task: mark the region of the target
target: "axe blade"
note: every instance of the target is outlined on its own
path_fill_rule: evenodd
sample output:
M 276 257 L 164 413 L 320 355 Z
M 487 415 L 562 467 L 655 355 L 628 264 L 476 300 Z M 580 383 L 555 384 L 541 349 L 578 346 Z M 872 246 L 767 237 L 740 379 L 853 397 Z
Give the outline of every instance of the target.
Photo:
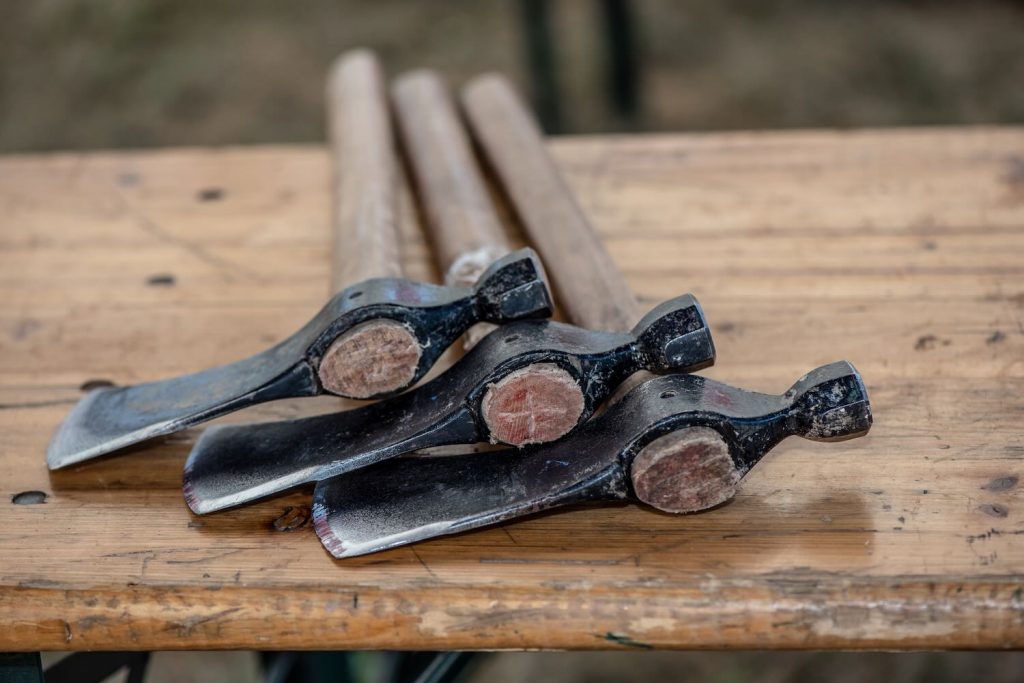
M 670 512 L 696 512 L 718 505 L 723 499 L 694 498 L 699 504 L 672 509 L 638 491 L 630 474 L 634 460 L 647 446 L 675 433 L 712 433 L 725 447 L 726 468 L 708 469 L 705 476 L 722 476 L 726 492 L 777 444 L 788 436 L 831 441 L 865 435 L 872 424 L 871 410 L 863 383 L 853 366 L 843 360 L 812 371 L 781 396 L 746 391 L 695 375 L 669 375 L 644 382 L 569 438 L 520 452 L 504 451 L 454 456 L 408 457 L 323 481 L 314 489 L 314 527 L 329 552 L 336 557 L 352 557 L 485 526 L 570 504 L 608 500 L 637 500 Z M 670 488 L 705 464 L 691 452 L 668 453 L 686 468 L 667 467 L 654 488 Z

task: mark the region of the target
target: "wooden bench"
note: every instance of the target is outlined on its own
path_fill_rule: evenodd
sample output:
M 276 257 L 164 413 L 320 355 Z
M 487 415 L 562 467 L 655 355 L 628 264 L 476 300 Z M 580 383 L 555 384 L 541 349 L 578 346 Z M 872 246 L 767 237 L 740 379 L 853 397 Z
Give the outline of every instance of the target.
M 180 492 L 181 467 L 198 429 L 116 457 L 49 474 L 43 461 L 50 434 L 90 382 L 132 383 L 192 371 L 258 351 L 299 327 L 329 295 L 329 190 L 326 152 L 312 145 L 0 157 L 0 650 L 272 648 L 995 648 L 1024 646 L 1024 237 L 1024 129 L 993 128 L 572 138 L 551 142 L 590 216 L 645 304 L 690 290 L 701 299 L 716 336 L 720 362 L 707 375 L 754 389 L 778 393 L 815 365 L 846 357 L 861 369 L 874 401 L 876 424 L 868 438 L 841 444 L 783 443 L 745 480 L 734 502 L 704 514 L 676 518 L 633 506 L 574 510 L 346 561 L 331 560 L 308 524 L 308 491 L 200 519 L 189 514 Z M 406 211 L 404 256 L 414 277 L 434 278 L 428 250 Z M 339 404 L 328 398 L 271 405 L 230 420 L 287 416 Z

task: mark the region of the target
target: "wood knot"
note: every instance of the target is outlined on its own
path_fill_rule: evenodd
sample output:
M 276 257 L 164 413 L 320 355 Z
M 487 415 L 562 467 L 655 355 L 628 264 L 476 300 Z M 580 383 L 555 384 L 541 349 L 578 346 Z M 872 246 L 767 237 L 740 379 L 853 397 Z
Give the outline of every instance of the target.
M 699 511 L 718 505 L 732 498 L 741 477 L 730 455 L 727 443 L 717 431 L 706 427 L 690 427 L 664 435 L 644 447 L 635 457 L 631 466 L 631 478 L 636 497 L 643 502 L 665 512 L 684 513 Z
M 979 488 L 992 492 L 1001 492 L 1009 490 L 1015 487 L 1019 483 L 1019 478 L 1014 475 L 1008 475 L 994 478 Z
M 373 320 L 356 326 L 337 338 L 326 351 L 318 367 L 319 379 L 325 390 L 335 394 L 360 399 L 364 399 L 401 390 L 408 386 L 414 380 L 422 354 L 422 350 L 413 332 L 403 324 L 392 320 Z
M 481 411 L 493 442 L 502 442 L 514 446 L 550 442 L 563 436 L 575 427 L 583 413 L 585 405 L 582 390 L 573 376 L 563 368 L 549 363 L 537 363 L 514 371 L 488 387 L 482 402 Z

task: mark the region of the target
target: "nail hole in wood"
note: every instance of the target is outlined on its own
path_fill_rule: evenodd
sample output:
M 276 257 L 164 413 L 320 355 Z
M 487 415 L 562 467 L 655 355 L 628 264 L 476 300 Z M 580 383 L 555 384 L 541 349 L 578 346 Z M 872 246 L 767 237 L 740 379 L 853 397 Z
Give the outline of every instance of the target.
M 46 503 L 47 494 L 41 491 L 32 490 L 18 493 L 11 497 L 12 503 L 19 505 L 33 505 Z
M 203 202 L 220 201 L 224 196 L 224 189 L 213 187 L 211 188 L 206 188 L 202 189 L 196 194 L 199 201 Z
M 980 488 L 984 490 L 996 492 L 1006 491 L 1016 486 L 1020 479 L 1014 475 L 1008 475 L 1006 476 L 996 477 Z
M 84 382 L 80 385 L 80 390 L 84 392 L 91 391 L 98 388 L 116 386 L 112 381 L 104 379 L 91 379 Z
M 174 286 L 176 283 L 176 279 L 174 275 L 170 274 L 156 274 L 147 278 L 147 284 L 151 286 Z

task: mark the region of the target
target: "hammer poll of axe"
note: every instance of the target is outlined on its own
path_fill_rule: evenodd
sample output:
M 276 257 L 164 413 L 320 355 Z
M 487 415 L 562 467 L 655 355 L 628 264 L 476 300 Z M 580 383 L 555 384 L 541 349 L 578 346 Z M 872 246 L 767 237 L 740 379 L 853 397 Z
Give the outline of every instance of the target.
M 581 279 L 562 291 L 562 306 L 571 319 L 596 330 L 547 321 L 521 321 L 502 326 L 486 335 L 456 364 L 436 378 L 403 395 L 358 409 L 288 421 L 215 427 L 205 431 L 185 464 L 184 493 L 191 510 L 201 514 L 228 508 L 427 448 L 489 441 L 518 447 L 557 440 L 581 426 L 625 378 L 642 369 L 657 373 L 694 371 L 714 363 L 714 348 L 704 315 L 693 296 L 686 295 L 667 301 L 640 318 L 636 304 L 599 240 L 584 222 L 585 234 L 570 245 L 541 255 L 559 268 L 571 257 L 604 269 L 599 273 L 580 266 Z M 433 72 L 417 71 L 398 78 L 393 89 L 393 102 L 426 215 L 428 232 L 446 269 L 507 250 L 507 242 L 465 132 L 443 83 Z M 623 288 L 597 307 L 588 303 L 602 294 L 607 279 Z
M 47 451 L 47 464 L 52 470 L 68 466 L 156 437 L 170 434 L 248 406 L 284 398 L 331 394 L 360 400 L 395 395 L 420 380 L 448 346 L 478 321 L 501 322 L 550 316 L 551 302 L 542 267 L 530 249 L 508 253 L 479 272 L 475 284 L 435 285 L 401 279 L 396 221 L 397 169 L 383 79 L 375 56 L 362 50 L 343 55 L 330 71 L 327 92 L 331 147 L 334 170 L 334 208 L 333 289 L 337 292 L 318 314 L 295 334 L 262 353 L 227 365 L 184 376 L 132 386 L 103 388 L 90 392 L 73 409 L 52 438 Z
M 340 558 L 362 555 L 440 536 L 457 533 L 572 504 L 632 500 L 669 513 L 701 512 L 731 499 L 741 478 L 784 438 L 791 435 L 819 441 L 838 441 L 866 434 L 873 420 L 865 386 L 852 364 L 842 361 L 813 370 L 780 396 L 750 392 L 694 375 L 673 375 L 654 378 L 640 384 L 566 439 L 522 450 L 396 460 L 320 482 L 314 492 L 313 518 L 316 531 L 330 554 Z M 505 79 L 486 75 L 466 86 L 462 98 L 471 126 L 531 236 L 543 255 L 560 239 L 573 239 L 558 231 L 566 227 L 586 224 L 545 149 L 538 128 Z M 556 281 L 556 292 L 573 282 Z

